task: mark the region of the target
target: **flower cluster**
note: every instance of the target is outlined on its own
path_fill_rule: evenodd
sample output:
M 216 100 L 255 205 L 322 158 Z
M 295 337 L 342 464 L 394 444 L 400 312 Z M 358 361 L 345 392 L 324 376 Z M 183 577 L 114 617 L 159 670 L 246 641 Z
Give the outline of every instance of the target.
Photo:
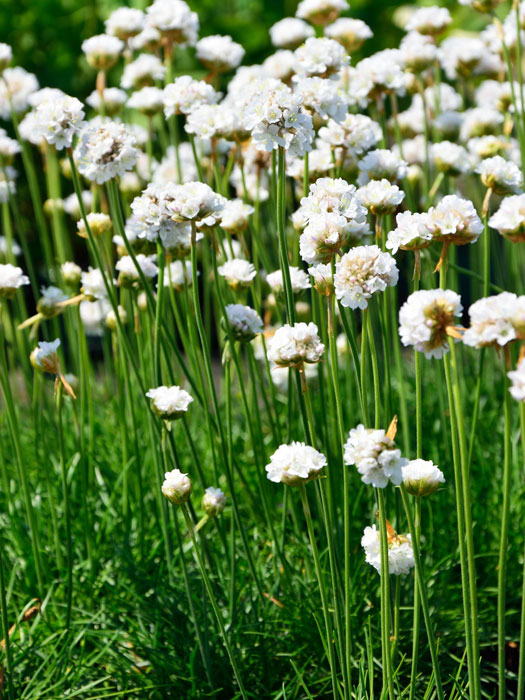
M 385 488 L 390 482 L 397 486 L 402 483 L 402 469 L 409 461 L 402 457 L 400 450 L 396 448 L 394 442 L 383 429 L 368 429 L 361 424 L 351 430 L 347 441 L 344 447 L 344 460 L 346 465 L 355 465 L 364 484 L 369 484 L 377 488 Z

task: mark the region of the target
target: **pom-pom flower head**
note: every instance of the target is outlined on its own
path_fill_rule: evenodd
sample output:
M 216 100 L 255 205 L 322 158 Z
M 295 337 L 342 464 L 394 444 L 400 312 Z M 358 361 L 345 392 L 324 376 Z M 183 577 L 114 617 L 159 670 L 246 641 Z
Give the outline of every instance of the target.
M 358 246 L 342 256 L 336 265 L 336 271 L 334 279 L 335 293 L 337 298 L 344 307 L 366 309 L 370 298 L 375 294 L 383 291 L 389 286 L 393 286 L 397 284 L 399 272 L 394 259 L 389 253 L 384 253 L 375 245 L 369 246 Z
M 8 263 L 9 264 L 0 264 L 0 297 L 9 299 L 13 297 L 16 291 L 22 286 L 29 284 L 30 280 L 23 272 L 21 268 Z
M 402 482 L 402 467 L 407 464 L 408 460 L 402 457 L 400 450 L 396 448 L 393 439 L 382 429 L 367 429 L 361 424 L 351 430 L 347 441 L 344 447 L 344 460 L 346 465 L 355 465 L 361 476 L 363 483 L 372 485 L 377 488 L 385 488 L 390 482 L 397 486 Z
M 293 442 L 288 445 L 281 445 L 271 457 L 269 464 L 265 467 L 268 479 L 275 483 L 281 483 L 292 486 L 296 486 L 319 477 L 322 469 L 327 465 L 326 457 L 315 449 L 301 442 Z
M 525 402 L 525 356 L 519 362 L 516 370 L 508 371 L 508 376 L 511 383 L 509 390 L 513 398 L 517 401 Z
M 410 295 L 401 308 L 399 314 L 399 331 L 402 343 L 406 346 L 412 346 L 420 352 L 424 352 L 427 358 L 441 358 L 449 350 L 448 337 L 458 338 L 458 333 L 455 329 L 455 317 L 461 316 L 462 308 L 460 296 L 456 292 L 449 290 L 438 289 L 434 290 L 419 290 Z
M 408 464 L 402 468 L 402 474 L 403 482 L 408 492 L 413 495 L 418 497 L 431 495 L 438 489 L 440 484 L 445 482 L 444 476 L 441 470 L 431 461 L 420 459 L 416 459 L 408 462 Z
M 208 487 L 205 491 L 202 501 L 202 506 L 205 512 L 208 517 L 215 517 L 224 511 L 226 504 L 226 496 L 220 488 Z
M 187 474 L 182 473 L 178 468 L 169 472 L 165 473 L 165 478 L 161 488 L 163 494 L 173 505 L 182 505 L 189 499 L 192 489 L 192 484 Z
M 268 359 L 279 366 L 302 368 L 304 363 L 314 364 L 319 362 L 324 354 L 325 346 L 321 343 L 318 332 L 318 327 L 313 323 L 297 323 L 292 326 L 287 324 L 278 329 L 269 341 L 268 348 Z
M 399 575 L 402 574 L 408 574 L 415 564 L 410 534 L 398 535 L 393 529 L 391 525 L 387 523 L 388 528 L 387 532 L 388 544 L 388 566 L 389 574 Z M 381 550 L 380 533 L 374 524 L 370 527 L 366 527 L 360 544 L 364 548 L 366 556 L 366 562 L 373 566 L 381 574 Z
M 262 320 L 255 310 L 250 307 L 240 304 L 230 304 L 226 306 L 226 312 L 230 328 L 234 339 L 244 342 L 252 341 L 255 336 L 263 331 L 263 324 Z
M 153 412 L 165 421 L 170 421 L 181 417 L 187 412 L 189 405 L 193 402 L 193 398 L 189 393 L 177 386 L 162 386 L 150 389 L 145 395 L 151 399 L 151 405 Z

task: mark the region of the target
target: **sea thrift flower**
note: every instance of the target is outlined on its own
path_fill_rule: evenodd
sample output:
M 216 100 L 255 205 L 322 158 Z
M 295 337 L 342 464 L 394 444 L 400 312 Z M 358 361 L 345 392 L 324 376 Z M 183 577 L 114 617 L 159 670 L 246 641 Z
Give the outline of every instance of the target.
M 9 299 L 13 297 L 17 289 L 30 283 L 29 278 L 23 274 L 23 270 L 20 268 L 8 263 L 9 264 L 0 264 L 0 298 L 5 298 Z
M 182 473 L 179 469 L 176 469 L 165 473 L 165 478 L 161 488 L 163 494 L 173 505 L 182 505 L 189 499 L 192 489 L 192 484 L 187 474 Z M 161 0 L 157 0 L 157 3 Z
M 315 449 L 301 442 L 293 442 L 288 445 L 284 444 L 279 447 L 270 458 L 270 463 L 265 467 L 268 479 L 275 483 L 282 483 L 291 486 L 296 486 L 318 478 L 322 470 L 327 464 L 326 457 Z
M 434 207 L 429 210 L 426 224 L 436 241 L 453 243 L 455 245 L 462 245 L 476 242 L 483 230 L 483 225 L 471 201 L 461 198 L 456 195 L 447 195 Z
M 393 286 L 397 284 L 399 273 L 394 258 L 388 253 L 384 253 L 375 245 L 359 246 L 350 250 L 337 262 L 334 283 L 336 297 L 344 307 L 366 309 L 368 305 L 368 300 L 375 294 L 383 291 L 389 286 Z
M 192 284 L 192 266 L 190 261 L 175 260 L 167 265 L 164 271 L 164 286 L 171 286 L 177 291 L 183 291 L 186 284 L 189 288 Z
M 203 495 L 202 504 L 203 509 L 208 517 L 215 517 L 224 511 L 226 504 L 226 496 L 220 488 L 208 487 Z
M 121 79 L 121 87 L 127 89 L 138 89 L 142 87 L 154 85 L 155 82 L 163 80 L 165 75 L 166 69 L 158 57 L 150 54 L 141 54 L 133 61 L 125 66 Z
M 232 234 L 236 234 L 242 232 L 248 226 L 249 220 L 249 216 L 254 213 L 255 210 L 253 206 L 244 203 L 242 199 L 237 198 L 226 202 L 222 211 L 221 226 L 224 230 Z
M 5 120 L 10 119 L 11 113 L 11 106 L 15 113 L 22 113 L 28 108 L 31 95 L 37 91 L 39 86 L 38 81 L 35 75 L 20 67 L 6 68 L 2 73 L 0 83 L 0 117 Z
M 480 299 L 469 307 L 470 326 L 463 335 L 463 341 L 466 345 L 479 348 L 490 346 L 501 347 L 516 339 L 525 339 L 525 296 L 518 297 L 515 293 L 504 292 L 497 295 Z
M 81 48 L 89 65 L 98 70 L 106 71 L 115 64 L 124 48 L 124 43 L 116 37 L 104 34 L 100 34 L 87 39 L 82 42 Z
M 204 81 L 195 80 L 188 75 L 177 77 L 174 82 L 169 84 L 165 87 L 163 92 L 164 104 L 164 110 L 166 119 L 175 114 L 188 114 L 197 107 L 206 104 L 214 104 L 218 101 L 219 95 L 212 86 Z
M 430 7 L 423 7 L 416 10 L 411 16 L 405 28 L 408 31 L 417 31 L 422 34 L 436 36 L 444 31 L 452 21 L 449 10 L 438 6 L 432 6 Z
M 71 286 L 69 287 L 74 287 L 78 285 L 80 281 L 82 273 L 81 267 L 74 262 L 70 261 L 67 261 L 61 264 L 61 274 L 65 284 Z
M 162 419 L 166 421 L 171 421 L 180 418 L 187 412 L 189 405 L 193 402 L 193 398 L 189 393 L 177 386 L 159 386 L 161 387 L 151 389 L 146 392 L 146 396 L 151 399 L 151 407 L 153 412 Z
M 373 36 L 373 34 L 369 26 L 360 19 L 346 18 L 340 18 L 325 28 L 324 35 L 329 38 L 338 41 L 345 49 L 349 54 L 359 49 L 365 41 Z
M 309 268 L 308 272 L 311 276 L 313 280 L 313 287 L 321 295 L 329 296 L 334 293 L 333 275 L 332 277 L 331 265 L 327 264 L 318 264 Z
M 340 13 L 348 9 L 348 4 L 347 0 L 301 0 L 296 11 L 296 16 L 314 24 L 323 26 L 332 22 L 338 17 Z
M 12 51 L 11 46 L 5 43 L 0 43 L 0 71 L 5 70 L 12 60 Z
M 63 310 L 60 305 L 68 299 L 68 296 L 59 288 L 55 286 L 49 286 L 41 288 L 41 296 L 37 303 L 37 311 L 46 318 L 51 318 L 57 315 Z
M 375 147 L 381 138 L 381 130 L 380 126 L 366 115 L 356 114 L 347 114 L 344 120 L 339 123 L 332 119 L 328 121 L 327 125 L 319 130 L 319 139 L 323 142 L 328 144 L 333 148 L 341 148 L 346 155 L 357 157 L 363 155 L 365 152 Z
M 212 35 L 203 38 L 198 41 L 196 45 L 196 56 L 209 70 L 215 73 L 230 71 L 238 67 L 244 56 L 245 52 L 243 47 L 232 40 L 231 36 Z
M 107 214 L 96 212 L 92 212 L 86 215 L 87 222 L 92 235 L 96 238 L 100 237 L 106 233 L 110 232 L 112 228 L 112 220 Z M 80 237 L 87 239 L 88 235 L 84 219 L 80 219 L 77 223 L 77 232 Z
M 305 78 L 300 78 L 296 81 L 295 90 L 302 98 L 303 102 L 303 107 L 314 115 L 324 120 L 331 118 L 338 122 L 343 121 L 347 113 L 347 101 L 335 82 L 328 79 L 317 77 L 307 77 Z
M 357 190 L 356 195 L 359 200 L 372 214 L 380 216 L 391 213 L 398 207 L 405 197 L 405 193 L 396 186 L 391 184 L 389 180 L 385 179 L 379 180 L 372 180 L 368 183 Z
M 64 95 L 61 99 L 41 102 L 38 106 L 36 112 L 35 123 L 38 135 L 60 150 L 71 147 L 74 137 L 83 125 L 84 112 L 82 103 L 76 98 Z
M 311 287 L 308 275 L 302 270 L 291 265 L 289 268 L 292 290 L 293 293 L 298 293 Z M 279 269 L 267 275 L 266 280 L 274 294 L 280 294 L 284 291 L 282 271 Z
M 521 242 L 525 241 L 525 194 L 520 194 L 503 199 L 499 209 L 493 214 L 489 220 L 489 225 L 500 233 L 504 237 L 513 242 Z
M 57 352 L 61 342 L 58 338 L 51 342 L 40 341 L 31 354 L 31 364 L 36 368 L 51 374 L 59 374 L 60 370 L 60 363 Z
M 102 99 L 99 91 L 97 90 L 93 91 L 86 99 L 86 103 L 100 113 L 102 105 L 107 116 L 111 117 L 118 113 L 127 100 L 127 96 L 125 92 L 119 88 L 113 87 L 108 88 L 104 88 L 102 95 Z
M 463 311 L 459 294 L 450 290 L 436 289 L 434 290 L 420 290 L 411 294 L 401 308 L 399 314 L 399 332 L 402 343 L 406 346 L 412 346 L 420 352 L 424 352 L 427 358 L 441 358 L 449 350 L 448 335 L 457 336 L 454 331 L 455 317 L 459 317 Z
M 252 341 L 255 336 L 263 331 L 263 324 L 262 320 L 255 310 L 250 307 L 240 304 L 230 304 L 226 306 L 226 312 L 230 329 L 235 340 L 246 342 Z
M 125 125 L 112 121 L 98 121 L 94 120 L 85 127 L 80 133 L 79 141 L 75 150 L 75 158 L 80 173 L 89 180 L 102 184 L 118 176 L 122 176 L 124 172 L 134 167 L 137 159 L 137 150 L 135 146 L 135 139 Z
M 357 64 L 356 69 L 357 74 L 360 75 L 360 80 L 368 84 L 367 97 L 370 99 L 387 94 L 395 93 L 401 95 L 405 93 L 406 78 L 403 70 L 401 53 L 398 50 L 388 49 L 376 53 L 371 56 L 364 59 Z
M 344 460 L 346 465 L 355 465 L 361 476 L 363 483 L 372 485 L 377 488 L 385 488 L 390 481 L 397 486 L 402 482 L 402 467 L 408 463 L 407 459 L 401 457 L 401 451 L 395 447 L 394 442 L 383 429 L 367 429 L 360 423 L 357 428 L 353 428 L 350 432 L 344 447 Z
M 127 107 L 135 109 L 148 117 L 152 117 L 163 108 L 163 91 L 156 87 L 149 87 L 147 86 L 140 89 L 132 94 L 127 103 Z
M 410 534 L 405 535 L 397 535 L 390 526 L 388 534 L 388 566 L 389 574 L 399 575 L 402 574 L 408 574 L 415 564 Z M 381 574 L 381 549 L 380 534 L 375 525 L 365 528 L 361 542 L 366 554 L 366 562 L 370 564 Z
M 433 65 L 437 57 L 437 48 L 432 38 L 414 31 L 406 35 L 402 40 L 399 48 L 402 61 L 407 70 L 417 74 L 427 69 Z
M 112 331 L 116 331 L 118 326 L 117 315 L 112 307 L 107 313 L 105 319 L 105 324 L 108 329 Z M 117 308 L 118 312 L 118 318 L 122 325 L 126 324 L 128 320 L 128 315 L 126 310 L 121 306 L 119 304 Z
M 317 326 L 313 323 L 297 323 L 292 326 L 286 324 L 277 330 L 268 343 L 268 359 L 279 366 L 302 368 L 304 363 L 316 364 L 320 361 L 326 347 L 320 341 Z
M 356 242 L 360 240 L 362 236 L 369 232 L 367 220 L 367 212 L 357 197 L 355 187 L 342 179 L 320 178 L 310 186 L 309 194 L 301 200 L 300 214 L 306 223 L 319 216 L 323 217 L 329 214 L 335 214 L 345 218 L 346 222 L 343 239 L 348 242 L 352 240 Z
M 442 141 L 431 146 L 431 154 L 435 165 L 438 171 L 442 172 L 448 175 L 456 177 L 471 170 L 467 152 L 461 145 L 448 141 Z
M 525 357 L 519 363 L 516 369 L 507 373 L 511 383 L 509 390 L 513 398 L 517 401 L 525 402 Z
M 407 164 L 392 152 L 386 149 L 377 149 L 368 153 L 359 161 L 358 166 L 360 173 L 358 180 L 358 185 L 364 185 L 371 180 L 377 180 L 386 179 L 392 183 L 405 177 L 407 173 Z
M 315 32 L 313 28 L 304 21 L 298 18 L 286 17 L 273 25 L 270 29 L 270 36 L 272 44 L 277 48 L 288 49 L 294 49 L 303 43 L 308 38 L 314 36 Z
M 476 171 L 481 177 L 481 182 L 488 188 L 501 195 L 520 193 L 522 187 L 523 181 L 521 170 L 516 164 L 497 155 L 493 157 L 484 160 L 477 166 Z
M 427 226 L 427 221 L 428 215 L 425 213 L 414 213 L 408 211 L 397 214 L 396 219 L 396 228 L 388 233 L 386 244 L 386 248 L 391 250 L 394 255 L 399 249 L 406 250 L 418 250 L 427 247 L 431 244 L 433 237 Z
M 106 32 L 111 35 L 115 36 L 124 41 L 140 33 L 144 27 L 145 16 L 141 10 L 127 7 L 120 7 L 113 11 L 105 23 Z
M 89 301 L 101 300 L 106 298 L 106 290 L 103 279 L 102 273 L 100 270 L 89 267 L 88 271 L 81 272 L 81 291 Z
M 328 77 L 336 73 L 344 66 L 348 64 L 349 59 L 343 47 L 337 42 L 331 39 L 310 37 L 295 52 L 295 69 L 297 74 L 304 77 L 311 76 Z
M 140 275 L 134 260 L 129 256 L 123 256 L 116 262 L 116 270 L 119 270 L 118 284 L 125 287 L 136 286 L 140 280 Z M 158 274 L 158 269 L 152 258 L 139 253 L 136 257 L 136 262 L 146 279 L 150 279 L 154 277 Z
M 235 258 L 227 261 L 218 268 L 219 274 L 224 277 L 228 285 L 233 289 L 246 287 L 251 285 L 256 275 L 256 271 L 253 264 L 243 259 Z
M 234 139 L 239 132 L 243 131 L 235 111 L 225 103 L 219 104 L 204 104 L 197 107 L 191 111 L 186 118 L 185 131 L 202 140 L 211 139 L 217 140 L 221 138 L 230 139 Z
M 353 234 L 353 226 L 343 215 L 333 212 L 329 212 L 310 217 L 300 238 L 300 254 L 303 260 L 310 264 L 328 263 L 341 248 L 352 240 Z
M 170 42 L 183 46 L 188 45 L 192 46 L 196 43 L 199 27 L 198 15 L 190 10 L 189 6 L 182 0 L 155 0 L 147 9 L 147 23 L 155 28 L 163 34 Z
M 421 459 L 416 459 L 408 462 L 406 466 L 402 467 L 402 474 L 403 482 L 408 492 L 413 495 L 418 497 L 430 495 L 438 489 L 440 483 L 444 483 L 445 479 L 442 472 L 432 461 L 428 461 Z

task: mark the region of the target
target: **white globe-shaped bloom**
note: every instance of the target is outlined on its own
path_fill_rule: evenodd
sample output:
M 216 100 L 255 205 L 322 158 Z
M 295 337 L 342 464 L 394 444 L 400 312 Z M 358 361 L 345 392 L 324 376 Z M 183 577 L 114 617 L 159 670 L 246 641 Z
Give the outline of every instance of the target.
M 522 358 L 515 370 L 508 372 L 508 376 L 511 382 L 509 390 L 513 398 L 517 401 L 525 402 L 525 358 Z
M 317 264 L 307 269 L 313 280 L 313 285 L 316 291 L 322 295 L 329 296 L 334 292 L 334 288 L 332 272 L 330 264 Z
M 102 101 L 101 96 L 98 90 L 94 90 L 86 99 L 86 103 L 91 107 L 100 113 L 102 105 L 106 115 L 112 116 L 119 112 L 122 107 L 126 102 L 127 98 L 125 91 L 115 87 L 106 87 L 103 91 Z
M 15 155 L 21 152 L 21 147 L 16 139 L 10 138 L 4 130 L 0 128 L 0 159 L 4 161 L 4 163 L 11 162 Z
M 186 132 L 192 134 L 197 138 L 202 140 L 223 138 L 228 139 L 232 139 L 238 133 L 242 131 L 242 127 L 235 111 L 228 105 L 224 103 L 218 104 L 203 104 L 195 108 L 187 115 L 185 127 Z
M 355 465 L 361 476 L 363 483 L 371 485 L 377 488 L 385 488 L 390 482 L 397 486 L 402 482 L 402 467 L 407 464 L 408 460 L 402 457 L 400 450 L 396 448 L 394 442 L 383 429 L 367 429 L 361 424 L 351 430 L 344 448 L 344 460 L 346 465 Z
M 459 77 L 468 78 L 473 74 L 483 61 L 484 55 L 487 51 L 487 48 L 479 36 L 449 36 L 441 43 L 439 51 L 439 58 L 442 66 L 449 80 L 454 81 Z
M 52 285 L 46 287 L 42 287 L 41 292 L 41 296 L 37 303 L 37 311 L 45 317 L 48 318 L 52 318 L 62 311 L 60 304 L 68 300 L 68 296 L 60 288 Z
M 313 28 L 303 20 L 291 17 L 287 17 L 273 24 L 270 30 L 270 38 L 273 45 L 278 48 L 287 49 L 293 49 L 302 44 L 308 38 L 314 36 L 315 32 Z
M 419 8 L 412 13 L 405 27 L 406 31 L 417 31 L 422 34 L 426 34 L 435 36 L 443 32 L 448 26 L 452 20 L 449 10 L 446 8 L 434 6 L 424 7 Z
M 489 225 L 506 238 L 515 242 L 521 242 L 525 241 L 525 194 L 521 194 L 508 197 L 502 200 L 500 207 L 489 219 Z
M 347 0 L 301 0 L 297 8 L 296 13 L 297 17 L 318 25 L 325 25 L 336 20 L 340 13 L 348 9 L 349 6 Z
M 102 121 L 94 120 L 81 130 L 74 155 L 80 173 L 89 180 L 102 184 L 118 176 L 133 168 L 137 159 L 137 150 L 135 146 L 135 138 L 124 124 L 106 120 Z
M 407 173 L 407 163 L 390 150 L 386 149 L 377 149 L 366 154 L 358 163 L 359 172 L 358 185 L 364 185 L 371 180 L 378 180 L 385 179 L 393 183 L 398 180 L 403 179 Z
M 409 461 L 407 465 L 402 468 L 402 474 L 403 482 L 406 487 L 408 492 L 416 496 L 423 496 L 430 495 L 438 489 L 440 484 L 446 482 L 443 473 L 431 460 L 415 459 Z
M 81 272 L 81 292 L 91 301 L 103 299 L 107 296 L 102 273 L 100 269 L 88 267 L 88 271 Z
M 415 564 L 410 534 L 405 536 L 395 534 L 388 537 L 388 564 L 389 574 L 399 575 L 402 574 L 408 574 Z M 381 549 L 380 534 L 375 524 L 370 527 L 365 528 L 361 543 L 366 555 L 366 562 L 373 566 L 381 574 Z
M 115 36 L 122 40 L 126 40 L 140 33 L 144 27 L 145 17 L 144 13 L 138 9 L 126 7 L 120 7 L 113 11 L 109 17 L 105 22 L 106 33 Z
M 349 58 L 343 46 L 336 41 L 328 38 L 323 38 L 309 37 L 295 52 L 295 69 L 297 74 L 301 76 L 312 76 L 327 77 L 336 73 L 344 66 L 348 64 Z
M 243 59 L 245 52 L 243 47 L 239 44 L 233 41 L 231 36 L 212 35 L 203 38 L 198 41 L 196 45 L 196 54 L 198 59 L 207 67 L 211 70 L 217 72 L 224 72 L 237 68 Z
M 115 267 L 119 274 L 119 284 L 127 285 L 137 283 L 140 279 L 139 271 L 137 265 L 140 269 L 145 277 L 150 279 L 154 277 L 158 274 L 158 268 L 154 261 L 155 257 L 143 255 L 142 253 L 135 256 L 136 264 L 131 256 L 127 255 L 120 258 L 117 262 Z
M 6 257 L 10 252 L 13 256 L 17 257 L 21 255 L 22 251 L 21 247 L 14 241 L 10 241 L 4 236 L 0 236 L 0 256 Z
M 386 49 L 362 60 L 356 66 L 357 73 L 361 75 L 361 80 L 366 80 L 369 86 L 368 93 L 368 99 L 378 95 L 397 93 L 399 95 L 404 95 L 406 90 L 406 81 L 402 56 L 400 51 L 395 49 Z
M 31 362 L 34 367 L 51 374 L 58 374 L 60 367 L 59 359 L 57 353 L 62 341 L 58 338 L 51 342 L 40 341 L 31 354 Z
M 255 212 L 254 206 L 244 203 L 242 199 L 237 198 L 226 202 L 222 213 L 221 226 L 222 228 L 230 233 L 237 233 L 242 231 L 248 226 L 249 220 L 249 216 Z
M 128 40 L 128 44 L 129 48 L 135 51 L 156 51 L 160 47 L 162 40 L 162 36 L 159 30 L 149 24 L 145 24 L 144 29 L 136 35 Z
M 454 195 L 446 195 L 437 205 L 429 210 L 426 225 L 432 233 L 434 241 L 447 242 L 459 245 L 476 242 L 483 230 L 483 225 L 472 202 Z
M 250 286 L 252 283 L 256 275 L 256 271 L 254 265 L 248 261 L 243 259 L 235 258 L 227 261 L 218 268 L 219 274 L 224 277 L 228 285 L 234 289 Z
M 178 468 L 169 472 L 165 473 L 165 477 L 161 489 L 164 496 L 174 505 L 182 505 L 188 500 L 192 490 L 192 484 L 187 474 L 182 473 Z
M 188 45 L 194 46 L 197 40 L 199 28 L 199 21 L 197 13 L 193 12 L 184 0 L 156 0 L 147 9 L 147 23 L 157 29 L 171 41 L 182 46 Z
M 293 293 L 298 293 L 311 288 L 311 285 L 307 273 L 297 267 L 291 266 L 289 268 L 292 290 Z M 282 271 L 279 269 L 267 275 L 266 280 L 271 289 L 274 294 L 281 294 L 284 290 Z
M 80 282 L 82 271 L 81 267 L 72 261 L 67 261 L 61 264 L 61 274 L 66 284 L 73 286 L 76 286 Z
M 92 301 L 86 299 L 80 302 L 79 307 L 80 318 L 86 335 L 92 337 L 103 337 L 105 330 L 107 316 L 111 309 L 111 305 L 105 297 L 101 299 Z
M 152 86 L 156 81 L 160 81 L 164 79 L 166 70 L 165 67 L 157 56 L 150 54 L 140 54 L 136 59 L 125 66 L 121 79 L 121 87 L 125 89 L 138 89 L 145 86 Z
M 7 298 L 12 298 L 18 288 L 19 288 L 30 283 L 29 277 L 24 274 L 22 269 L 9 263 L 5 264 L 0 264 L 0 297 Z
M 456 176 L 470 171 L 471 167 L 466 149 L 461 145 L 448 141 L 442 141 L 431 146 L 431 156 L 438 171 L 442 172 L 448 175 Z
M 463 335 L 463 341 L 466 345 L 479 348 L 490 346 L 501 347 L 518 338 L 525 339 L 525 296 L 518 297 L 515 293 L 503 292 L 497 295 L 480 299 L 469 307 L 470 326 Z
M 333 80 L 315 76 L 313 77 L 303 77 L 298 79 L 295 84 L 295 91 L 301 96 L 303 103 L 303 107 L 314 115 L 324 120 L 331 118 L 336 122 L 340 122 L 344 120 L 347 114 L 348 104 L 346 97 L 343 92 Z
M 0 117 L 5 120 L 10 119 L 11 111 L 11 107 L 18 114 L 23 112 L 29 107 L 31 95 L 35 93 L 39 88 L 39 84 L 35 75 L 20 67 L 6 68 L 2 73 L 2 80 L 0 80 Z
M 194 80 L 191 76 L 185 75 L 176 78 L 174 82 L 169 84 L 165 87 L 163 92 L 164 102 L 164 111 L 167 118 L 175 114 L 188 114 L 197 107 L 206 104 L 214 104 L 219 100 L 219 95 L 212 86 L 204 81 Z
M 343 121 L 337 122 L 331 119 L 327 124 L 319 130 L 319 140 L 327 144 L 333 148 L 343 148 L 346 153 L 352 156 L 357 157 L 361 156 L 370 149 L 375 147 L 381 138 L 381 127 L 374 121 L 366 115 L 358 114 L 347 114 Z
M 161 387 L 151 389 L 146 392 L 146 396 L 151 399 L 151 406 L 154 413 L 164 420 L 173 420 L 179 418 L 186 413 L 190 405 L 193 401 L 193 397 L 186 391 L 178 386 L 159 386 Z
M 7 44 L 2 42 L 0 45 L 0 71 L 2 71 L 9 65 L 12 60 L 12 50 L 11 46 Z
M 203 496 L 202 503 L 203 509 L 208 517 L 214 517 L 223 512 L 226 505 L 226 497 L 221 488 L 207 487 Z
M 393 212 L 405 198 L 405 193 L 396 185 L 391 184 L 390 180 L 384 179 L 379 180 L 372 180 L 357 190 L 356 195 L 359 200 L 372 214 L 381 216 Z
M 226 306 L 226 312 L 230 328 L 234 339 L 244 342 L 252 341 L 255 336 L 263 331 L 263 323 L 258 313 L 251 307 L 240 304 L 230 304 Z
M 368 300 L 375 294 L 383 291 L 389 286 L 396 286 L 399 274 L 395 259 L 388 253 L 384 253 L 375 245 L 359 246 L 344 254 L 336 265 L 336 272 L 334 278 L 335 295 L 344 307 L 366 309 L 368 305 Z
M 289 445 L 284 444 L 279 447 L 270 458 L 270 463 L 265 467 L 268 479 L 275 483 L 281 483 L 293 486 L 308 482 L 319 477 L 322 469 L 327 465 L 326 457 L 314 448 L 301 442 L 293 442 Z
M 427 247 L 431 244 L 433 237 L 427 226 L 427 213 L 414 213 L 408 211 L 397 214 L 396 219 L 396 228 L 388 233 L 386 244 L 386 248 L 390 250 L 394 255 L 399 249 L 408 250 L 418 250 L 422 248 Z
M 286 324 L 277 330 L 268 342 L 268 359 L 278 366 L 293 367 L 302 367 L 304 363 L 316 364 L 320 361 L 324 353 L 325 347 L 320 340 L 317 326 L 313 323 L 297 323 L 292 326 Z
M 339 42 L 345 49 L 349 53 L 358 50 L 367 39 L 371 38 L 373 34 L 369 26 L 362 20 L 344 17 L 337 20 L 325 28 L 324 35 Z
M 190 261 L 174 260 L 165 267 L 164 274 L 164 287 L 172 287 L 178 291 L 182 291 L 186 284 L 189 288 L 192 284 L 192 266 Z
M 137 110 L 147 116 L 150 117 L 159 112 L 163 107 L 163 91 L 156 87 L 145 86 L 131 95 L 127 103 L 128 108 L 137 109 Z
M 340 249 L 344 245 L 350 240 L 352 232 L 349 228 L 349 221 L 340 214 L 332 212 L 317 215 L 310 218 L 299 239 L 301 259 L 312 265 L 322 263 L 328 263 Z
M 125 45 L 123 41 L 114 36 L 105 34 L 101 34 L 88 38 L 82 42 L 81 48 L 86 57 L 87 63 L 97 70 L 106 70 L 110 68 L 115 64 Z
M 521 191 L 523 183 L 523 177 L 520 169 L 516 164 L 511 161 L 506 160 L 500 156 L 495 156 L 484 160 L 476 167 L 476 172 L 480 174 L 482 183 L 488 188 L 501 195 L 511 194 L 515 194 Z
M 436 289 L 434 290 L 420 290 L 411 294 L 401 308 L 399 314 L 399 332 L 402 343 L 406 346 L 413 346 L 417 351 L 425 353 L 426 358 L 441 358 L 449 350 L 448 335 L 447 330 L 454 326 L 463 309 L 459 295 L 451 290 Z
M 460 137 L 463 142 L 467 142 L 474 137 L 480 137 L 486 135 L 493 135 L 499 131 L 504 121 L 503 115 L 496 109 L 485 106 L 466 110 L 463 114 L 460 131 Z

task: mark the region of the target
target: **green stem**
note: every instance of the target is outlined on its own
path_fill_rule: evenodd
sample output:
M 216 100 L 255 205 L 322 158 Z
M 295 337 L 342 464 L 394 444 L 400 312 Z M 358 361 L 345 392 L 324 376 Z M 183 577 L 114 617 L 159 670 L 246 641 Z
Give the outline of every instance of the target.
M 390 636 L 390 598 L 387 523 L 383 489 L 376 489 L 379 509 L 380 530 L 381 568 L 380 574 L 381 592 L 381 624 L 383 671 L 383 693 L 388 692 L 389 700 L 394 700 L 393 671 Z
M 69 494 L 69 489 L 67 481 L 67 472 L 63 425 L 63 387 L 62 382 L 56 381 L 56 400 L 58 431 L 58 436 L 62 489 L 63 493 L 66 537 L 67 588 L 66 599 L 66 630 L 70 630 L 72 607 L 73 581 L 73 552 L 72 541 L 71 512 Z

